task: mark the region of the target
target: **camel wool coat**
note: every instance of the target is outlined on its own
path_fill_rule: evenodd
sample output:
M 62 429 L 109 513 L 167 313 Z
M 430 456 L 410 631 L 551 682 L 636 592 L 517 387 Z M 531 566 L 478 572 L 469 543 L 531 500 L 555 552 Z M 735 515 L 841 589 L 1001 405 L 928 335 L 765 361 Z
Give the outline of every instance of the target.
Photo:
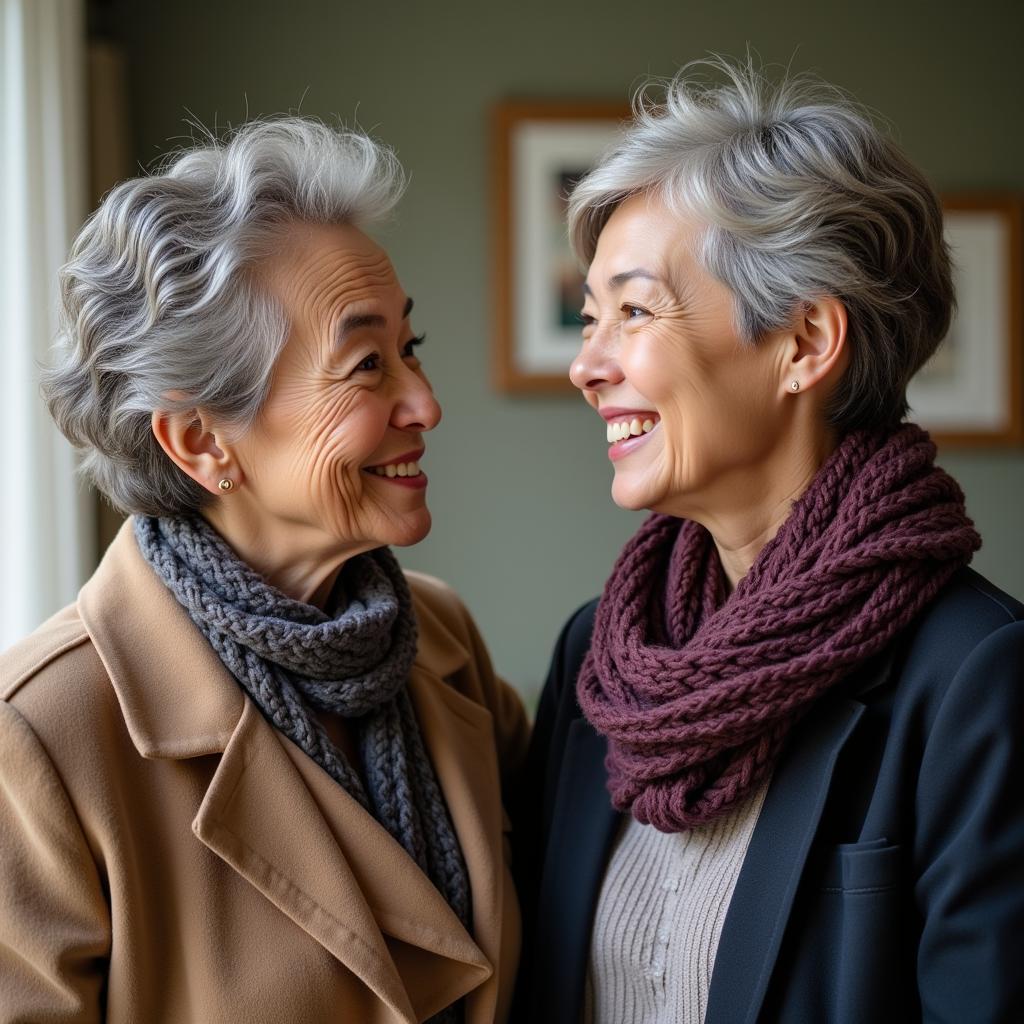
M 140 554 L 127 523 L 77 600 L 0 659 L 0 1021 L 243 1024 L 412 1024 L 464 996 L 465 1024 L 505 1022 L 519 954 L 520 917 L 510 872 L 502 789 L 526 752 L 528 722 L 515 691 L 496 678 L 471 619 L 455 594 L 439 581 L 409 573 L 419 629 L 419 651 L 408 684 L 418 720 L 465 856 L 472 892 L 473 935 L 469 935 L 433 885 L 382 826 L 296 746 L 269 725 Z

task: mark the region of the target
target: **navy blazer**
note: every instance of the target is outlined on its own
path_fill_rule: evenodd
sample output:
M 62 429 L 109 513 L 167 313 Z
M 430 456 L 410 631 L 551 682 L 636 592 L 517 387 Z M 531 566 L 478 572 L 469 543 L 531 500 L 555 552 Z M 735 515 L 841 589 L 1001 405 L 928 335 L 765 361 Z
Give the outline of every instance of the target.
M 774 773 L 724 923 L 710 987 L 706 1024 L 875 1024 L 879 1022 L 1024 1022 L 1024 607 L 972 571 L 964 569 L 888 652 L 821 699 L 793 731 Z M 518 803 L 514 828 L 525 923 L 524 960 L 515 1019 L 536 1024 L 576 1024 L 581 1018 L 591 929 L 603 876 L 622 818 L 609 804 L 604 763 L 607 743 L 580 714 L 574 683 L 591 634 L 595 601 L 573 616 L 560 636 L 538 712 L 525 787 Z

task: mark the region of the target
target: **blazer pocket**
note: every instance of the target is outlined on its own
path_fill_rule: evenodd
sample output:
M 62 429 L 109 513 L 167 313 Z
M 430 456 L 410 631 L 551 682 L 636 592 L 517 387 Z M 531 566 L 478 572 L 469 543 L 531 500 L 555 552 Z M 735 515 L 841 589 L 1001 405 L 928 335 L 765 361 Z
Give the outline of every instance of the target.
M 839 892 L 849 894 L 868 894 L 898 887 L 904 875 L 904 857 L 902 847 L 882 838 L 877 840 L 833 846 L 826 854 L 821 886 L 826 892 Z
M 920 1018 L 916 1006 L 914 910 L 906 850 L 884 838 L 861 843 L 819 846 L 814 852 L 814 871 L 789 923 L 791 946 L 785 961 L 789 964 L 785 985 L 777 997 L 783 1007 L 789 998 L 795 1008 L 779 1014 L 778 1020 L 791 1024 L 813 1020 L 837 1024 L 862 1024 L 877 1021 L 908 1021 Z

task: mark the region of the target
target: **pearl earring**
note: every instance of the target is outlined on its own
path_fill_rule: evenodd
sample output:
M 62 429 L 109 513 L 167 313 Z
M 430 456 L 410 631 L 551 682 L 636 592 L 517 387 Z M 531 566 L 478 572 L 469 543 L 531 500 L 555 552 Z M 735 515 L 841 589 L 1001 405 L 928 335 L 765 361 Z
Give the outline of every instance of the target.
M 793 393 L 800 391 L 800 385 L 799 381 L 794 379 L 790 384 L 790 389 Z

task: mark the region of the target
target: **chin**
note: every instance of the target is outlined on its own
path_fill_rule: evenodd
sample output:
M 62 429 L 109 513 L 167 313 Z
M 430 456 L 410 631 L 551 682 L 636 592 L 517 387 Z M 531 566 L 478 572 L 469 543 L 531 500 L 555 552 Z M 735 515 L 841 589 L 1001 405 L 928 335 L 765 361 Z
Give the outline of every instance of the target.
M 632 511 L 639 511 L 652 508 L 657 499 L 650 491 L 615 480 L 612 485 L 611 496 L 614 504 L 625 510 Z
M 382 538 L 381 543 L 388 546 L 405 547 L 413 546 L 426 538 L 430 531 L 432 524 L 430 512 L 424 509 L 418 515 L 403 522 L 395 524 L 388 537 Z

